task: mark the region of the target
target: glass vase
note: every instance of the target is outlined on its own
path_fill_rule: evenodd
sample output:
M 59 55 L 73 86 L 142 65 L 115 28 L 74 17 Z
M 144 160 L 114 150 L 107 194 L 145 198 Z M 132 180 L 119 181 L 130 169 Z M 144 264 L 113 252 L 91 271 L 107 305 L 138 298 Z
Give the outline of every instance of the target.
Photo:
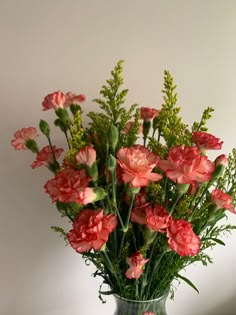
M 114 314 L 115 315 L 167 315 L 166 308 L 166 301 L 168 294 L 165 295 L 156 299 L 144 301 L 139 301 L 126 299 L 115 295 L 114 296 L 116 304 L 116 310 Z

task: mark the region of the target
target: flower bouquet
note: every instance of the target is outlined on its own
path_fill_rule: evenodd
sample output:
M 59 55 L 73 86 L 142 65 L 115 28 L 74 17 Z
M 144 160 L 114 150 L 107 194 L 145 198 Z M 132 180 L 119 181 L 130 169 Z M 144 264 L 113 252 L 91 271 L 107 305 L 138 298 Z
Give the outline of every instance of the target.
M 177 100 L 173 79 L 169 71 L 164 72 L 163 104 L 160 109 L 140 107 L 136 103 L 127 109 L 124 104 L 128 90 L 123 89 L 122 67 L 123 62 L 119 60 L 110 77 L 100 91 L 101 97 L 93 101 L 99 106 L 99 112 L 88 112 L 89 124 L 84 126 L 82 116 L 82 104 L 85 100 L 85 96 L 57 91 L 45 97 L 42 104 L 44 111 L 51 109 L 55 111 L 56 118 L 54 123 L 64 134 L 68 148 L 61 162 L 59 162 L 63 149 L 56 147 L 52 142 L 49 124 L 44 120 L 40 121 L 39 127 L 49 144 L 40 150 L 36 141 L 39 132 L 33 127 L 24 128 L 16 132 L 12 144 L 16 150 L 30 149 L 36 156 L 31 168 L 46 166 L 52 173 L 52 178 L 48 180 L 44 187 L 61 216 L 68 218 L 71 223 L 71 230 L 65 231 L 60 227 L 51 227 L 57 232 L 61 233 L 70 246 L 96 267 L 95 276 L 101 276 L 103 284 L 109 285 L 107 290 L 100 288 L 99 295 L 112 294 L 127 300 L 146 301 L 159 298 L 173 291 L 172 284 L 175 279 L 187 282 L 192 288 L 197 289 L 193 283 L 181 274 L 181 270 L 198 261 L 205 265 L 213 261 L 205 250 L 218 244 L 224 245 L 221 236 L 236 227 L 226 223 L 227 211 L 235 213 L 236 195 L 236 149 L 227 157 L 223 153 L 212 162 L 207 155 L 207 150 L 220 150 L 223 142 L 207 132 L 206 123 L 214 109 L 209 107 L 204 111 L 199 122 L 194 122 L 191 128 L 184 124 L 179 114 L 180 108 L 176 106 Z M 132 314 L 157 314 L 149 309 L 143 309 Z

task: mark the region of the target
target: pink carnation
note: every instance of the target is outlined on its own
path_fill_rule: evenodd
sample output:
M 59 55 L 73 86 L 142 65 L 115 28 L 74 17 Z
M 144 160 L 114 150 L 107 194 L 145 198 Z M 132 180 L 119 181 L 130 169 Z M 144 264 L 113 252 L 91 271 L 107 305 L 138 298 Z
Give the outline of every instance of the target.
M 197 255 L 200 249 L 200 244 L 201 242 L 199 236 L 196 235 L 192 229 L 192 228 L 191 224 L 187 221 L 183 220 L 176 220 L 170 219 L 169 222 L 170 225 L 168 226 L 167 231 L 168 243 L 171 249 L 175 251 L 178 255 L 183 256 L 188 256 L 188 255 L 192 256 Z
M 73 104 L 79 104 L 85 101 L 86 99 L 85 95 L 81 94 L 77 95 L 72 93 L 73 92 L 67 92 L 65 96 L 66 97 L 65 106 L 66 107 L 68 107 Z
M 26 143 L 26 142 L 30 140 L 34 140 L 38 135 L 37 129 L 33 127 L 29 127 L 27 128 L 22 128 L 22 129 L 15 132 L 14 135 L 15 139 L 12 140 L 11 143 L 15 150 L 27 150 Z
M 75 159 L 76 159 L 78 163 L 86 165 L 90 167 L 93 165 L 96 160 L 96 151 L 91 147 L 88 146 L 82 149 L 76 154 Z
M 138 187 L 147 186 L 149 181 L 157 181 L 161 179 L 162 175 L 152 172 L 153 169 L 159 161 L 159 157 L 150 151 L 144 146 L 139 145 L 135 145 L 128 148 L 122 148 L 118 151 L 117 156 L 118 162 L 122 170 L 122 180 L 126 183 L 130 183 L 134 187 Z
M 56 176 L 45 184 L 45 190 L 51 197 L 53 202 L 57 201 L 64 202 L 75 202 L 77 201 L 82 204 L 86 204 L 87 200 L 93 201 L 96 195 L 89 190 L 91 197 L 90 199 L 87 193 L 85 193 L 89 191 L 86 189 L 91 178 L 86 175 L 86 171 L 83 169 L 79 170 L 69 169 L 64 169 L 56 174 Z M 85 199 L 83 201 L 83 195 Z
M 154 205 L 154 207 L 153 207 L 150 206 L 146 208 L 146 217 L 147 225 L 151 230 L 156 231 L 163 232 L 163 229 L 166 229 L 169 225 L 169 215 L 167 211 L 162 206 L 158 205 Z
M 214 189 L 211 193 L 211 198 L 213 202 L 216 206 L 218 209 L 223 208 L 228 210 L 232 212 L 232 213 L 236 213 L 236 211 L 232 203 L 232 197 L 229 195 L 223 192 L 219 189 Z
M 66 96 L 60 91 L 58 91 L 47 95 L 44 99 L 42 103 L 43 108 L 44 112 L 46 110 L 52 109 L 57 110 L 58 108 L 62 108 L 66 107 L 65 104 L 66 100 Z
M 68 238 L 69 242 L 73 249 L 80 253 L 86 252 L 93 248 L 96 251 L 100 250 L 103 245 L 108 241 L 109 234 L 117 227 L 118 221 L 114 214 L 103 215 L 103 208 L 96 211 L 88 209 L 83 209 L 79 214 L 77 218 L 73 223 L 73 229 L 68 232 Z
M 145 107 L 141 107 L 140 114 L 141 119 L 146 120 L 150 120 L 157 116 L 159 113 L 157 109 L 153 108 Z
M 49 145 L 40 150 L 36 156 L 36 160 L 31 165 L 33 169 L 38 168 L 36 167 L 44 166 L 48 167 L 49 165 L 54 163 L 54 157 L 50 146 Z M 53 151 L 56 159 L 58 159 L 63 151 L 63 149 L 58 149 L 54 144 L 53 149 Z
M 160 205 L 154 205 L 153 207 L 148 203 L 147 203 L 143 205 L 144 206 L 134 208 L 131 213 L 131 221 L 140 224 L 145 224 L 153 231 L 157 231 L 162 232 L 164 231 L 162 230 L 167 228 L 169 224 L 169 215 L 167 211 Z
M 223 142 L 224 141 L 220 141 L 220 139 L 210 134 L 205 132 L 197 131 L 198 132 L 193 132 L 192 140 L 200 149 L 205 150 L 220 150 L 222 146 Z
M 180 184 L 190 184 L 194 182 L 205 182 L 210 181 L 211 175 L 215 168 L 215 164 L 209 160 L 206 156 L 201 156 L 199 149 L 195 146 L 188 146 L 180 145 L 172 148 L 169 152 L 167 160 L 162 160 L 158 163 L 158 167 L 162 170 L 166 172 L 166 176 L 171 179 L 171 180 Z
M 78 192 L 78 195 L 76 201 L 77 202 L 80 204 L 87 205 L 88 203 L 92 203 L 97 198 L 97 194 L 95 192 L 93 188 L 89 187 L 85 187 L 84 189 L 80 189 Z
M 148 261 L 150 259 L 144 259 L 141 253 L 139 251 L 132 254 L 132 255 L 126 258 L 127 264 L 131 267 L 126 271 L 125 276 L 129 279 L 137 279 L 141 276 L 143 271 L 142 268 Z

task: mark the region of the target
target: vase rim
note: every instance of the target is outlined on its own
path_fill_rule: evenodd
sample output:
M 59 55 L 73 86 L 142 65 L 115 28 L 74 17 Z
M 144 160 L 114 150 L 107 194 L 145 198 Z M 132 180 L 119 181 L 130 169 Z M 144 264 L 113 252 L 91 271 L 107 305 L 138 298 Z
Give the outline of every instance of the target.
M 113 294 L 114 296 L 120 300 L 128 302 L 137 303 L 144 303 L 155 302 L 153 301 L 158 302 L 156 301 L 161 300 L 167 297 L 169 293 L 169 291 L 166 292 L 166 293 L 161 296 L 160 297 L 148 300 L 137 300 L 129 299 L 122 297 L 117 294 Z

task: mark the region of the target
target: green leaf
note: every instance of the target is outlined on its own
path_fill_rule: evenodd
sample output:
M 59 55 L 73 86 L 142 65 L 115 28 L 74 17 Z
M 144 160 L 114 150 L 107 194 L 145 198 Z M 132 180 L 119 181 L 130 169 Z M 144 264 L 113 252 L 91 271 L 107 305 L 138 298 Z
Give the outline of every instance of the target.
M 180 275 L 181 274 L 177 274 L 176 277 L 177 278 L 179 278 L 184 281 L 196 291 L 199 293 L 199 291 L 196 287 L 190 280 L 185 277 Z
M 207 240 L 211 240 L 221 245 L 225 246 L 225 244 L 222 240 L 215 238 L 204 238 L 203 241 Z

